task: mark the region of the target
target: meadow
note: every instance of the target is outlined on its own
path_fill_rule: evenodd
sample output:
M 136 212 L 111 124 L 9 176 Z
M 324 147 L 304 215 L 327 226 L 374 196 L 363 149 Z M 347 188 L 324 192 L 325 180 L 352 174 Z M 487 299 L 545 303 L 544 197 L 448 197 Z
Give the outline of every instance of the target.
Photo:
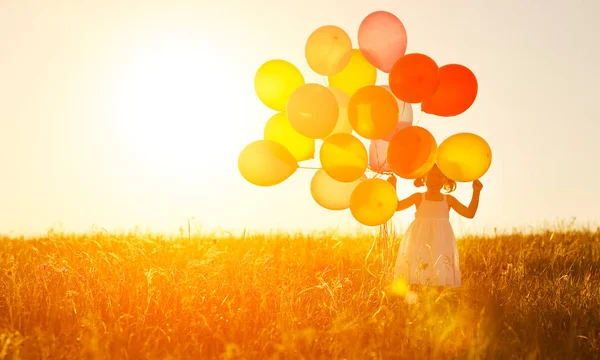
M 449 359 L 581 359 L 600 358 L 600 231 L 564 228 L 560 230 L 464 237 L 458 240 L 463 283 L 460 289 L 413 291 L 401 283 L 394 283 L 389 274 L 400 237 L 387 232 L 341 236 L 334 233 L 245 235 L 240 237 L 184 236 L 170 237 L 137 233 L 112 234 L 102 231 L 85 234 L 64 234 L 51 231 L 44 237 L 24 239 L 0 238 L 0 359 Z

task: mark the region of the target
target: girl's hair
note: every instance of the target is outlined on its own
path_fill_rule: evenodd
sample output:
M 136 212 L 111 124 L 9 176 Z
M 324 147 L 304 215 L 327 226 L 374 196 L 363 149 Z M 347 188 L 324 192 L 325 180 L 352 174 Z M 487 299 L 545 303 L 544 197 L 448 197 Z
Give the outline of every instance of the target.
M 414 180 L 414 186 L 416 187 L 420 187 L 424 186 L 424 179 L 425 178 L 421 177 Z
M 452 191 L 456 190 L 457 185 L 455 181 L 450 179 L 446 178 L 446 182 L 443 186 L 442 189 L 449 193 L 454 192 Z M 425 181 L 424 177 L 421 177 L 414 180 L 414 186 L 417 187 L 421 187 L 425 185 Z

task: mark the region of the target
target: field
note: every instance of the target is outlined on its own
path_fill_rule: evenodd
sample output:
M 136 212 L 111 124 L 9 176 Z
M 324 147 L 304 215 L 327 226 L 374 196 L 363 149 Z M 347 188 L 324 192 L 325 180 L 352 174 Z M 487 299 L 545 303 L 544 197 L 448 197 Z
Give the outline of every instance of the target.
M 0 240 L 0 359 L 419 359 L 459 358 L 464 359 L 581 359 L 600 358 L 600 231 L 564 229 L 559 231 L 542 231 L 536 234 L 501 235 L 458 239 L 463 283 L 461 289 L 411 291 L 400 283 L 393 284 L 389 273 L 399 238 L 366 234 L 346 238 L 327 233 L 308 235 L 247 235 L 239 238 L 199 236 L 172 238 L 132 233 L 117 235 L 102 232 L 79 235 L 49 233 L 41 239 Z

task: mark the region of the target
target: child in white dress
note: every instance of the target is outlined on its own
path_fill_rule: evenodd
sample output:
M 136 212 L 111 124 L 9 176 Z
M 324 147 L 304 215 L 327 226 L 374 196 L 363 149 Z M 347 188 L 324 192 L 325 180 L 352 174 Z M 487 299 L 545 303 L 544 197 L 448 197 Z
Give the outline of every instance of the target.
M 477 211 L 482 184 L 479 180 L 473 181 L 473 196 L 468 208 L 451 195 L 446 195 L 441 193 L 442 188 L 448 193 L 456 189 L 456 183 L 444 176 L 436 165 L 424 178 L 416 179 L 414 183 L 418 187 L 426 185 L 428 190 L 424 193 L 416 193 L 405 199 L 399 201 L 397 211 L 405 210 L 414 205 L 416 206 L 415 218 L 405 233 L 401 242 L 394 269 L 394 275 L 396 279 L 402 278 L 409 284 L 415 284 L 442 287 L 461 287 L 461 277 L 455 236 L 449 220 L 449 212 L 452 208 L 459 214 L 472 220 Z M 396 179 L 394 175 L 387 179 L 396 188 Z

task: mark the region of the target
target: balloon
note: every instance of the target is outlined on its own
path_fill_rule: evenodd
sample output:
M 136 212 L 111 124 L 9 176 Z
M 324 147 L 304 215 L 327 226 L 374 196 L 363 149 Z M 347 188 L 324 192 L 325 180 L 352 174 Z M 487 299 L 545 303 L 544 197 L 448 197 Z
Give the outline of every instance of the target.
M 340 72 L 328 77 L 328 85 L 340 89 L 350 96 L 352 96 L 356 91 L 365 86 L 376 84 L 377 74 L 377 69 L 367 61 L 358 49 L 352 49 L 352 56 L 347 66 Z
M 247 145 L 240 153 L 238 159 L 238 168 L 242 176 L 249 182 L 258 186 L 272 186 L 281 183 L 295 173 L 298 167 L 297 161 L 287 149 L 282 145 L 276 142 L 269 140 L 258 140 Z
M 367 226 L 374 226 L 383 224 L 392 218 L 397 209 L 398 199 L 395 188 L 390 183 L 384 180 L 376 178 L 371 178 L 360 183 L 353 192 L 350 199 L 350 209 L 353 216 L 360 223 Z
M 431 114 L 446 117 L 456 116 L 466 111 L 474 102 L 476 98 L 478 90 L 478 85 L 476 77 L 471 70 L 461 65 L 455 64 L 443 65 L 439 70 L 439 86 L 433 95 L 429 98 L 423 101 L 421 105 L 422 111 Z
M 334 95 L 338 103 L 339 113 L 338 120 L 336 126 L 330 134 L 341 133 L 352 133 L 353 129 L 348 119 L 348 113 L 347 109 L 350 98 L 346 93 L 339 89 L 333 87 L 329 87 L 329 89 Z
M 408 103 L 419 103 L 433 95 L 437 88 L 439 83 L 439 68 L 435 61 L 426 55 L 417 53 L 412 53 L 401 57 L 393 66 L 389 74 L 389 85 L 394 95 L 399 99 Z
M 425 175 L 434 166 L 437 152 L 437 144 L 432 134 L 424 128 L 416 126 L 411 126 L 398 131 L 392 138 L 389 144 L 387 152 L 387 161 L 392 171 L 402 178 L 409 179 L 415 179 Z
M 475 134 L 469 133 L 458 133 L 449 137 L 442 142 L 439 147 L 437 157 L 437 164 L 443 174 L 447 177 L 458 182 L 468 182 L 476 180 L 482 177 L 488 170 L 491 165 L 492 157 L 492 152 L 490 147 L 486 141 L 481 137 Z
M 368 159 L 366 148 L 359 139 L 352 135 L 344 133 L 338 133 L 330 136 L 324 140 L 320 150 L 320 159 L 321 165 L 325 172 L 334 179 L 341 182 L 352 182 L 358 180 L 364 173 L 367 167 Z
M 405 54 L 407 43 L 407 37 L 406 30 L 402 22 L 394 15 L 385 11 L 376 11 L 364 18 L 359 27 L 358 34 L 358 41 L 360 50 L 366 59 L 377 68 L 386 73 L 389 73 L 394 63 Z
M 382 139 L 389 142 L 394 134 L 398 131 L 404 128 L 413 124 L 413 112 L 412 105 L 404 102 L 396 98 L 398 104 L 400 116 L 399 117 L 399 121 L 395 129 Z M 389 86 L 385 85 L 381 85 L 380 87 L 384 88 L 393 94 Z
M 294 65 L 287 61 L 283 60 L 271 60 L 264 63 L 256 72 L 254 81 L 255 91 L 261 101 L 270 108 L 277 111 L 284 111 L 289 98 L 293 91 L 305 83 L 303 75 Z
M 399 131 L 410 126 L 412 126 L 412 122 L 398 122 L 398 123 L 393 131 L 391 132 L 385 137 L 381 140 L 384 140 L 388 142 L 392 140 L 390 139 Z
M 377 140 L 371 140 L 369 148 L 369 168 L 373 171 L 378 173 L 393 172 L 387 163 L 387 151 L 389 142 L 384 140 L 379 139 Z
M 366 176 L 363 175 L 361 178 L 352 182 L 340 182 L 330 177 L 323 169 L 319 169 L 312 178 L 310 186 L 312 198 L 322 207 L 329 210 L 343 210 L 349 208 L 351 195 L 354 190 L 362 181 L 366 180 Z
M 348 106 L 348 116 L 349 120 L 357 134 L 368 139 L 379 139 L 384 137 L 393 131 L 398 123 L 399 113 L 398 103 L 392 94 L 385 89 L 381 87 L 373 85 L 369 85 L 358 90 L 350 99 Z
M 335 127 L 337 123 L 339 115 L 339 110 L 337 101 L 334 95 L 328 88 L 318 84 L 308 83 L 297 88 L 290 96 L 287 106 L 287 116 L 292 127 L 301 134 L 307 137 L 315 139 L 323 139 L 329 135 Z
M 264 129 L 264 139 L 274 141 L 283 145 L 294 157 L 298 161 L 313 159 L 315 150 L 315 140 L 302 135 L 292 128 L 285 113 L 280 112 L 272 116 L 267 122 Z
M 349 62 L 351 57 L 352 45 L 351 39 L 344 30 L 336 26 L 328 25 L 319 28 L 312 33 L 307 40 L 305 47 L 305 57 L 311 69 L 320 75 L 329 76 L 340 72 Z

